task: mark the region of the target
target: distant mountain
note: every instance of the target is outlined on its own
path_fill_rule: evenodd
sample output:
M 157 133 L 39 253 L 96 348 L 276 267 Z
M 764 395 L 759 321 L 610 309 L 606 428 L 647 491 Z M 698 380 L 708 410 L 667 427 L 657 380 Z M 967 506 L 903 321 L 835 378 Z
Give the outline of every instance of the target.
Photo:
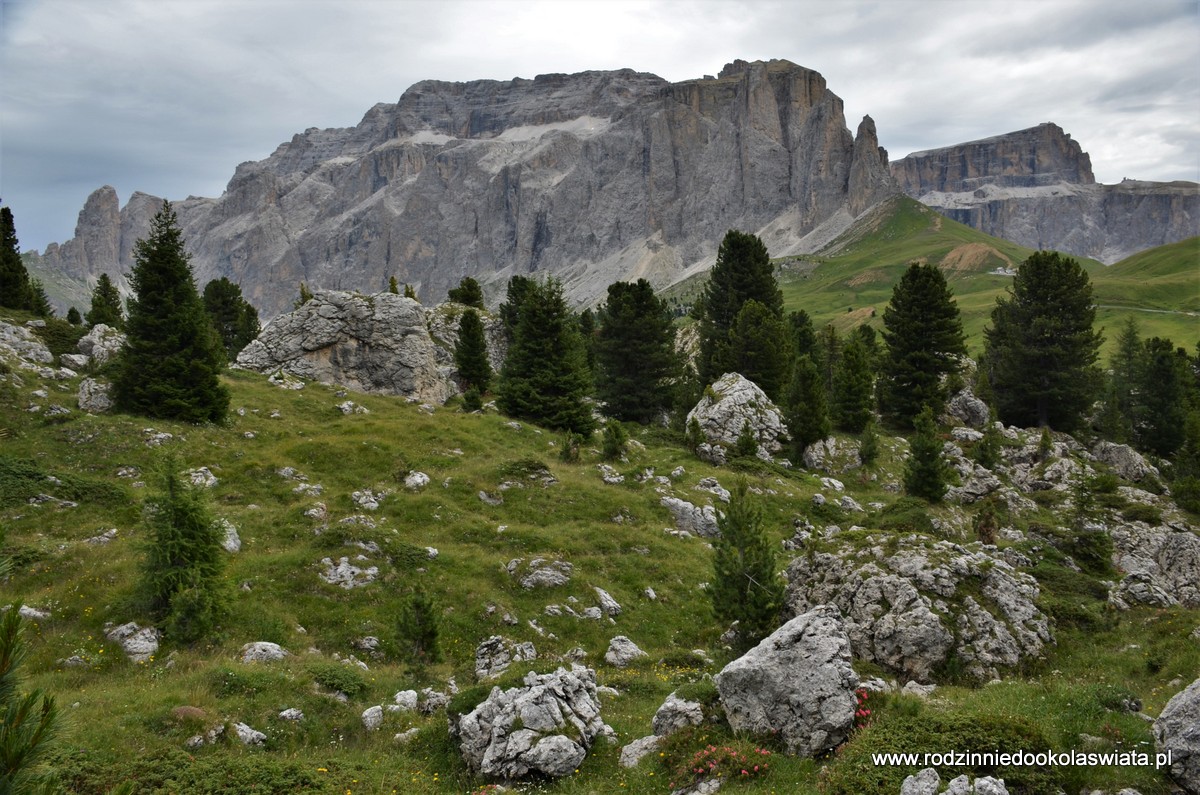
M 1034 249 L 1054 249 L 1110 264 L 1137 252 L 1200 234 L 1200 186 L 1192 182 L 1155 183 L 1127 179 L 1116 185 L 1096 184 L 1089 155 L 1056 124 L 1046 123 L 1033 128 L 943 148 L 911 154 L 891 165 L 891 172 L 905 193 L 955 220 L 987 233 Z
M 220 199 L 191 198 L 175 203 L 199 282 L 227 275 L 268 318 L 290 307 L 299 285 L 373 291 L 385 288 L 391 276 L 413 285 L 424 302 L 436 302 L 467 274 L 481 281 L 492 300 L 498 302 L 510 274 L 555 274 L 576 302 L 595 301 L 614 280 L 645 277 L 660 287 L 712 262 L 719 241 L 730 227 L 760 232 L 774 254 L 811 250 L 835 236 L 865 209 L 898 192 L 869 116 L 853 135 L 846 126 L 842 103 L 818 73 L 783 60 L 729 63 L 718 76 L 675 83 L 631 70 L 542 75 L 531 80 L 417 83 L 394 104 L 377 104 L 354 129 L 307 129 L 262 161 L 240 164 Z M 73 280 L 79 293 L 103 271 L 119 277 L 130 269 L 132 242 L 145 231 L 161 200 L 137 192 L 122 209 L 111 186 L 96 190 L 80 213 L 75 239 L 27 257 L 29 266 L 59 286 Z

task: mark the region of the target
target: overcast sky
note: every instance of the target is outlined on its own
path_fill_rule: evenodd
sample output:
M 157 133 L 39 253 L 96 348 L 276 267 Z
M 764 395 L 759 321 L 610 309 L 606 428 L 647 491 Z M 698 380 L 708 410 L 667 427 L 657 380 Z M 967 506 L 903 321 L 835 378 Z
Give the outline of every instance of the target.
M 99 185 L 113 184 L 123 204 L 135 189 L 172 199 L 220 195 L 238 162 L 263 158 L 306 127 L 351 127 L 377 102 L 394 102 L 415 81 L 530 78 L 538 74 L 628 67 L 678 81 L 716 73 L 731 60 L 784 58 L 821 72 L 845 105 L 849 128 L 870 113 L 891 157 L 1056 121 L 1089 152 L 1098 181 L 1200 179 L 1200 0 L 813 0 L 724 2 L 421 0 L 0 0 L 0 196 L 13 210 L 23 251 L 70 238 L 85 197 Z

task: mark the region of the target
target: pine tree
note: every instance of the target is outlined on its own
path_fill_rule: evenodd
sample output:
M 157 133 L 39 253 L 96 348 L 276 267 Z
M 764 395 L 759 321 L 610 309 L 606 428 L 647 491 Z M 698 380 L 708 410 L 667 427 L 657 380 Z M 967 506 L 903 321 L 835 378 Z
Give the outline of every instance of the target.
M 813 360 L 817 367 L 822 379 L 822 385 L 827 396 L 832 396 L 834 389 L 834 379 L 841 355 L 843 344 L 835 327 L 831 324 L 827 324 L 817 334 L 814 349 Z
M 243 297 L 240 286 L 225 277 L 208 282 L 205 287 L 203 295 L 204 306 L 225 350 L 228 361 L 235 361 L 239 352 L 259 335 L 260 329 L 257 311 Z
M 771 400 L 777 401 L 781 399 L 790 377 L 792 354 L 789 336 L 784 323 L 776 313 L 755 299 L 748 299 L 742 306 L 729 333 L 729 354 L 733 370 L 758 385 Z
M 874 417 L 870 417 L 860 436 L 859 458 L 864 466 L 871 466 L 878 457 L 879 449 L 878 428 Z
M 596 392 L 606 415 L 620 420 L 647 424 L 669 409 L 672 395 L 668 385 L 679 369 L 674 347 L 675 333 L 671 314 L 666 302 L 657 297 L 648 281 L 641 279 L 634 283 L 618 282 L 608 286 L 607 301 L 597 311 L 598 325 L 594 340 Z
M 883 314 L 884 338 L 887 348 L 881 381 L 881 404 L 884 414 L 903 426 L 909 427 L 924 405 L 940 408 L 946 397 L 940 383 L 943 377 L 959 369 L 958 357 L 966 354 L 965 340 L 958 308 L 941 270 L 935 266 L 912 264 L 894 287 L 890 302 Z
M 389 277 L 388 292 L 391 294 L 400 294 L 398 283 L 396 277 L 393 275 Z
M 816 345 L 816 332 L 811 319 L 807 312 L 802 309 L 789 313 L 788 322 L 791 332 L 793 354 L 797 357 L 814 354 Z
M 85 320 L 90 328 L 100 324 L 119 329 L 124 328 L 121 299 L 116 287 L 106 273 L 102 272 L 92 293 L 90 310 L 85 314 Z
M 757 455 L 759 448 L 758 439 L 748 419 L 744 421 L 742 427 L 736 440 L 733 450 L 733 455 L 737 457 L 746 458 L 752 458 Z
M 24 621 L 16 604 L 0 616 L 0 793 L 49 793 L 57 791 L 50 780 L 37 769 L 49 751 L 58 731 L 59 714 L 54 698 L 38 690 L 21 695 L 18 669 L 27 657 L 27 650 L 23 639 Z
M 793 454 L 796 461 L 801 461 L 808 446 L 827 437 L 831 429 L 820 373 L 808 354 L 801 356 L 795 363 L 786 401 L 786 420 L 793 447 Z
M 557 430 L 569 430 L 587 436 L 595 429 L 590 407 L 584 401 L 590 386 L 582 345 L 577 326 L 564 301 L 561 284 L 551 278 L 544 283 L 531 282 L 517 312 L 519 319 L 500 377 L 497 392 L 497 403 L 501 411 L 511 416 L 536 422 Z
M 527 277 L 516 275 L 511 277 L 507 285 L 506 300 L 498 307 L 498 314 L 504 326 L 507 339 L 511 345 L 514 338 L 516 329 L 519 322 L 520 308 L 526 296 L 536 285 L 535 281 Z
M 983 430 L 983 436 L 976 444 L 973 450 L 973 457 L 976 463 L 988 469 L 993 469 L 1000 463 L 1002 442 L 1000 434 L 993 416 Z
M 49 318 L 54 317 L 55 313 L 50 302 L 44 286 L 40 280 L 36 278 L 29 278 L 29 286 L 31 298 L 30 303 L 30 311 L 35 315 L 42 318 Z
M 0 207 L 0 306 L 15 309 L 31 309 L 33 300 L 28 272 L 21 258 L 13 215 L 9 207 Z
M 986 358 L 999 416 L 1006 424 L 1048 426 L 1067 432 L 1078 428 L 1093 401 L 1100 374 L 1095 365 L 1102 337 L 1093 330 L 1095 312 L 1090 281 L 1085 270 L 1073 259 L 1060 256 L 1057 252 L 1036 252 L 1020 265 L 1007 298 L 999 298 L 991 316 L 991 326 L 985 329 Z
M 419 300 L 416 293 L 414 288 L 409 284 L 406 283 L 404 286 L 403 296 L 410 299 L 415 300 Z
M 932 407 L 926 406 L 914 421 L 915 434 L 910 438 L 910 454 L 905 465 L 903 483 L 906 494 L 923 499 L 932 503 L 940 502 L 946 491 L 948 475 L 947 466 L 942 457 L 942 442 L 937 436 Z
M 127 341 L 117 363 L 113 384 L 114 401 L 121 410 L 152 417 L 171 418 L 189 422 L 220 422 L 228 412 L 229 392 L 218 380 L 225 354 L 198 295 L 174 211 L 166 201 L 153 219 L 149 236 L 135 243 L 135 263 L 130 280 L 135 294 L 128 302 Z
M 622 423 L 616 419 L 609 419 L 605 424 L 602 436 L 602 456 L 605 460 L 612 461 L 621 459 L 625 454 L 628 441 L 628 437 Z
M 66 317 L 68 323 L 75 326 L 82 325 L 83 319 L 78 310 L 75 306 L 71 306 L 68 310 Z
M 146 501 L 145 518 L 148 538 L 142 572 L 141 586 L 151 613 L 174 639 L 186 643 L 193 642 L 211 633 L 226 612 L 227 600 L 222 582 L 222 535 L 200 488 L 186 485 L 175 469 L 175 461 L 168 458 L 161 476 L 162 491 Z
M 746 482 L 741 478 L 734 486 L 725 515 L 717 520 L 721 535 L 714 542 L 714 578 L 708 591 L 717 617 L 724 624 L 738 621 L 738 647 L 743 651 L 752 647 L 774 630 L 783 599 L 784 590 L 776 572 L 774 550 L 762 526 L 761 512 L 751 503 Z
M 696 308 L 699 319 L 699 344 L 698 369 L 702 382 L 709 384 L 725 373 L 736 370 L 736 363 L 730 343 L 730 333 L 743 306 L 749 300 L 758 301 L 777 318 L 782 318 L 782 294 L 778 286 L 766 247 L 757 236 L 730 229 L 720 244 L 715 264 Z
M 424 590 L 418 589 L 408 595 L 401 608 L 397 624 L 397 634 L 402 651 L 412 664 L 419 668 L 440 662 L 442 657 L 439 645 L 439 624 L 436 609 L 432 599 Z
M 852 433 L 860 433 L 871 418 L 873 399 L 873 379 L 866 348 L 861 338 L 853 334 L 845 346 L 835 371 L 831 412 L 834 425 L 840 429 Z
M 595 381 L 597 369 L 596 357 L 595 353 L 596 339 L 598 331 L 595 313 L 589 307 L 579 314 L 577 320 L 579 331 L 584 344 L 585 358 L 588 371 Z
M 1135 440 L 1139 448 L 1163 457 L 1171 457 L 1183 443 L 1193 383 L 1186 352 L 1183 348 L 1176 349 L 1170 340 L 1155 337 L 1146 341 L 1143 347 L 1142 359 L 1138 368 L 1134 405 L 1140 421 L 1134 428 Z
M 448 300 L 481 310 L 485 310 L 483 291 L 478 281 L 467 275 L 460 281 L 459 286 L 448 291 Z
M 489 388 L 492 376 L 483 324 L 477 312 L 473 309 L 467 309 L 460 318 L 454 356 L 460 379 L 466 388 L 476 388 L 480 394 L 486 393 Z
M 297 310 L 302 306 L 315 298 L 304 282 L 301 282 L 299 288 L 299 298 L 293 302 L 293 309 Z

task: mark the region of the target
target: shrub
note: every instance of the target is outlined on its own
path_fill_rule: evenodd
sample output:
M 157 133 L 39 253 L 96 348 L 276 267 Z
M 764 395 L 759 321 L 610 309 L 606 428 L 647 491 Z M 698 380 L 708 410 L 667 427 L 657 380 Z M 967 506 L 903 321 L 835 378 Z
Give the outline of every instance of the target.
M 902 497 L 884 508 L 879 517 L 879 525 L 880 529 L 898 533 L 917 533 L 931 536 L 935 534 L 933 522 L 926 509 L 926 504 L 921 500 L 914 497 Z
M 567 432 L 561 437 L 559 456 L 560 460 L 566 463 L 577 463 L 580 459 L 580 452 L 584 439 L 579 433 Z
M 416 590 L 408 596 L 401 608 L 397 624 L 397 634 L 401 650 L 413 665 L 420 666 L 438 662 L 442 659 L 438 643 L 438 620 L 433 602 L 430 596 L 421 590 Z
M 84 327 L 72 324 L 65 320 L 51 317 L 45 320 L 46 326 L 34 329 L 34 333 L 41 338 L 53 355 L 57 357 L 65 353 L 76 353 L 78 341 L 88 332 Z
M 758 451 L 758 442 L 748 420 L 745 421 L 734 446 L 734 455 L 740 457 L 755 457 Z
M 1161 510 L 1155 506 L 1138 503 L 1135 503 L 1122 510 L 1121 515 L 1126 519 L 1130 521 L 1140 521 L 1152 525 L 1157 525 L 1161 523 L 1162 519 Z
M 694 452 L 705 440 L 705 439 L 698 421 L 694 416 L 688 422 L 685 434 L 685 444 L 688 449 Z
M 355 698 L 365 693 L 367 689 L 367 683 L 361 674 L 358 668 L 348 664 L 333 662 L 316 662 L 309 667 L 309 671 L 316 683 L 330 690 L 343 693 L 351 698 Z
M 1034 724 L 1020 718 L 992 714 L 950 715 L 925 712 L 916 716 L 893 714 L 884 711 L 879 720 L 863 729 L 841 750 L 838 760 L 823 771 L 825 795 L 860 795 L 864 793 L 898 792 L 905 778 L 917 772 L 920 766 L 877 766 L 871 758 L 875 753 L 922 753 L 935 749 L 978 750 L 1012 752 L 1053 747 Z M 1002 777 L 1010 791 L 1033 795 L 1056 795 L 1060 788 L 1060 773 L 1056 767 L 940 766 L 938 770 L 944 780 L 961 774 Z
M 624 456 L 628 439 L 625 429 L 619 421 L 610 418 L 605 425 L 602 437 L 602 455 L 605 460 L 617 460 Z
M 705 742 L 705 727 L 687 727 L 665 738 L 660 745 L 662 763 L 668 774 L 668 786 L 673 788 L 689 787 L 713 779 L 725 782 L 761 779 L 769 774 L 774 759 L 771 751 L 741 739 L 721 739 L 714 743 Z
M 473 385 L 465 391 L 463 398 L 463 411 L 469 413 L 482 410 L 482 396 L 478 387 Z

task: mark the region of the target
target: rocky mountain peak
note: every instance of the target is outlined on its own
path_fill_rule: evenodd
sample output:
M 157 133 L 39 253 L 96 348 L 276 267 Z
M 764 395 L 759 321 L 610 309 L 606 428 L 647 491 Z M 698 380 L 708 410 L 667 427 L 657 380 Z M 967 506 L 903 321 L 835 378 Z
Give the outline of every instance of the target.
M 1004 187 L 1032 187 L 1062 183 L 1086 185 L 1095 183 L 1089 155 L 1058 125 L 1048 122 L 1034 127 L 1005 134 L 937 149 L 914 153 L 893 164 L 891 171 L 906 194 L 918 196 L 931 192 L 950 192 L 974 190 L 988 184 Z

